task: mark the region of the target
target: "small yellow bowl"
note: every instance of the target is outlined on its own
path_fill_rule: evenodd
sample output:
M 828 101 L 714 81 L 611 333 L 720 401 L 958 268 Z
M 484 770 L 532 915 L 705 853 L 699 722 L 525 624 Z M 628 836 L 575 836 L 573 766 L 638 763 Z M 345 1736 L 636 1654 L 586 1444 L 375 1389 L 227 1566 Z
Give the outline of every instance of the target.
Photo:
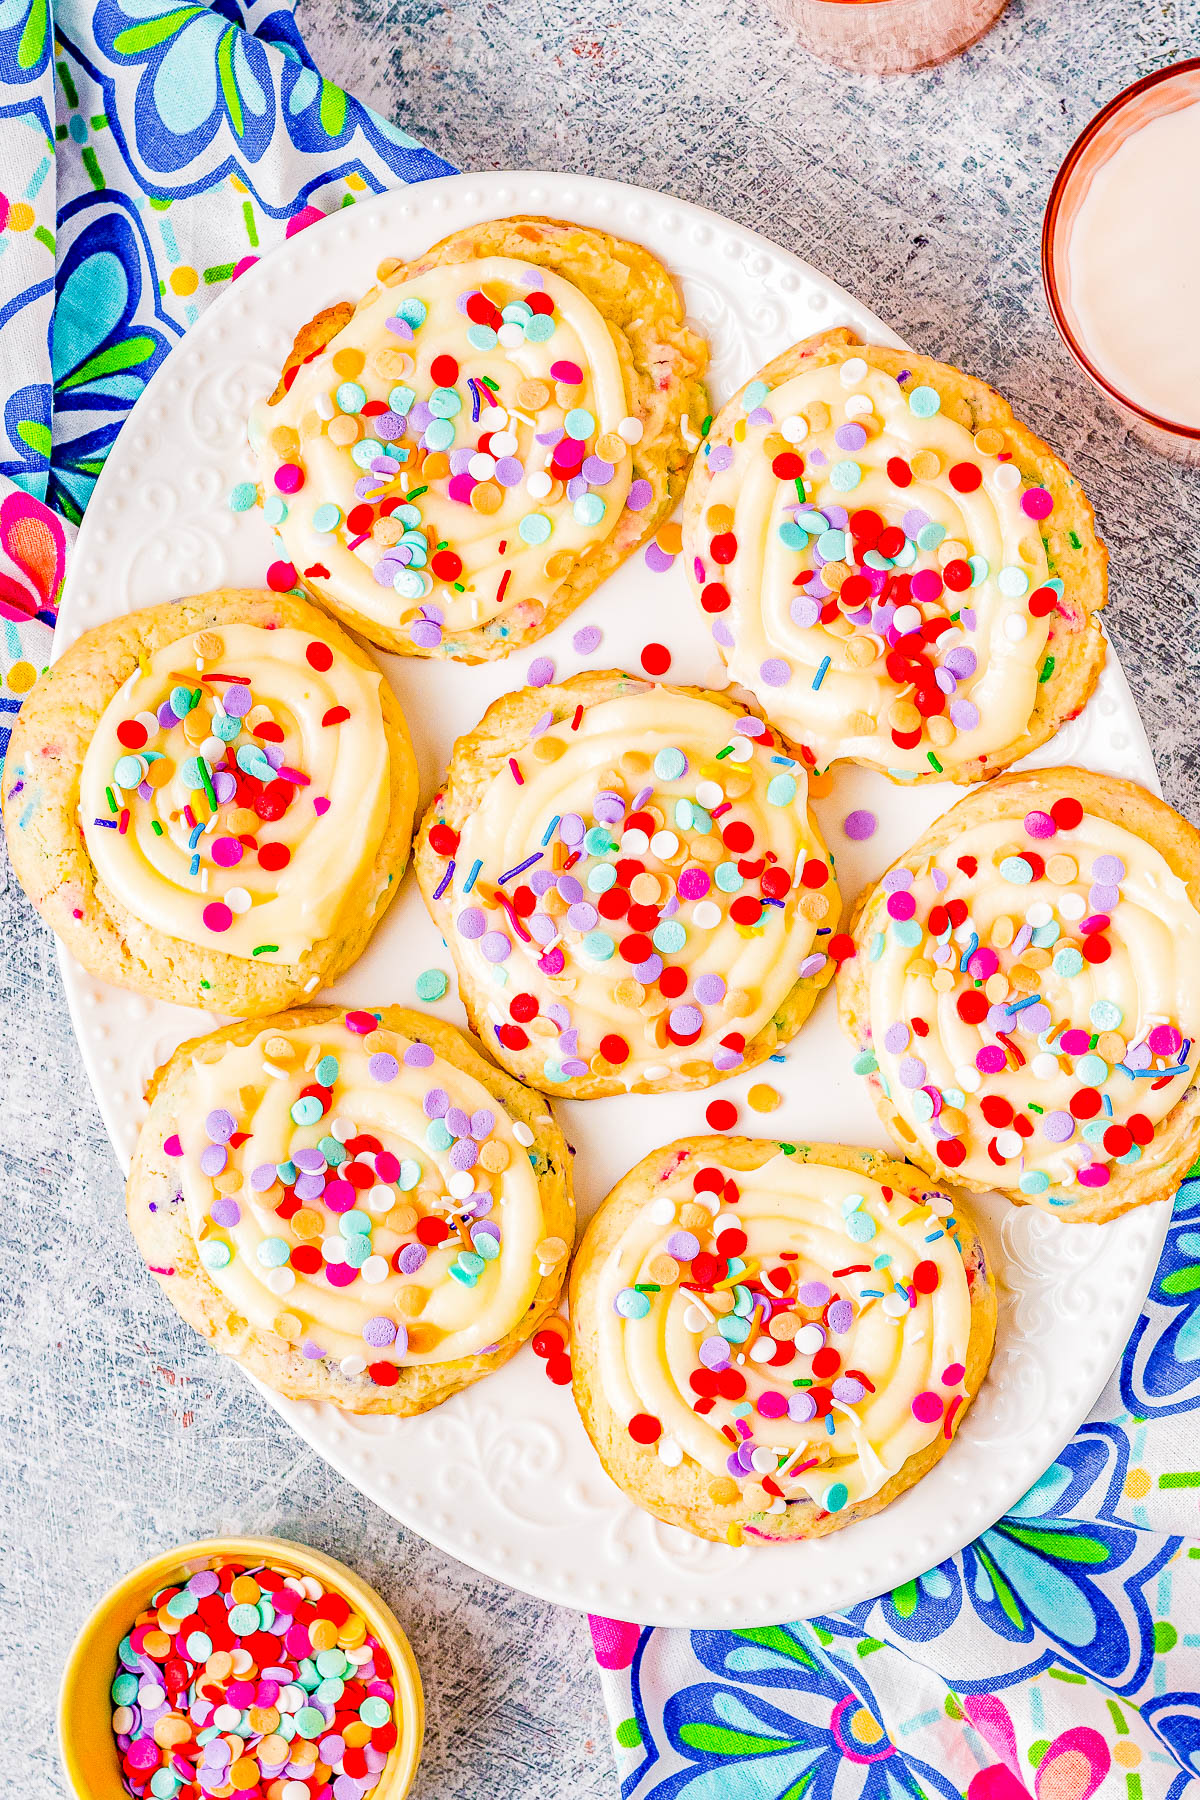
M 170 1549 L 134 1570 L 108 1593 L 85 1622 L 68 1657 L 60 1689 L 58 1719 L 60 1750 L 67 1775 L 79 1800 L 119 1800 L 125 1793 L 111 1720 L 113 1705 L 109 1692 L 117 1669 L 118 1647 L 155 1592 L 221 1562 L 273 1563 L 301 1575 L 312 1575 L 354 1604 L 388 1655 L 393 1665 L 399 1738 L 369 1800 L 402 1800 L 409 1791 L 419 1762 L 424 1726 L 424 1699 L 418 1668 L 405 1632 L 380 1596 L 350 1568 L 317 1550 L 284 1539 L 230 1537 L 206 1540 Z

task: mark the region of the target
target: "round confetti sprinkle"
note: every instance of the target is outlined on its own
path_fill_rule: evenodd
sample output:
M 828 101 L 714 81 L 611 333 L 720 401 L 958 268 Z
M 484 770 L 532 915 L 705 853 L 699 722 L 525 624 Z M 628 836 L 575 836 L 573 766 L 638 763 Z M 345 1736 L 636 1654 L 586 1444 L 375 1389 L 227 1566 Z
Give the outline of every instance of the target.
M 665 646 L 659 643 L 648 643 L 642 649 L 639 660 L 644 671 L 651 676 L 659 676 L 666 673 L 671 664 L 671 654 Z
M 435 1002 L 442 999 L 448 990 L 448 979 L 444 972 L 435 968 L 429 968 L 418 975 L 415 986 L 417 997 L 424 1002 Z

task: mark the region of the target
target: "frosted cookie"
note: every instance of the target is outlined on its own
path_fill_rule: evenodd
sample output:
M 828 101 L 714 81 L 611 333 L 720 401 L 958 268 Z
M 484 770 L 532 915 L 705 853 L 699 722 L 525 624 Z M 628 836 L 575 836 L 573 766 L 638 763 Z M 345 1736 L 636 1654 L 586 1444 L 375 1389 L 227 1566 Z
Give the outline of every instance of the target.
M 554 1306 L 562 1286 L 575 1225 L 566 1145 L 544 1103 L 495 1068 L 453 1026 L 392 1006 L 377 1010 L 304 1009 L 263 1021 L 241 1023 L 183 1045 L 154 1077 L 126 1194 L 129 1223 L 146 1263 L 177 1310 L 216 1347 L 276 1391 L 291 1398 L 332 1402 L 354 1412 L 420 1413 L 504 1363 Z
M 99 978 L 173 1002 L 244 1016 L 276 1010 L 329 982 L 358 958 L 396 890 L 408 858 L 418 784 L 407 726 L 390 688 L 369 656 L 328 617 L 303 599 L 252 590 L 220 590 L 124 616 L 84 634 L 38 682 L 17 717 L 4 773 L 4 817 L 14 868 L 31 900 L 82 965 Z
M 880 768 L 896 780 L 980 780 L 1037 747 L 1083 708 L 1104 662 L 1105 644 L 1096 614 L 1105 602 L 1107 554 L 1095 536 L 1092 508 L 1064 464 L 1022 424 L 996 392 L 951 367 L 892 348 L 860 344 L 845 328 L 807 339 L 772 361 L 722 409 L 693 468 L 685 504 L 684 542 L 695 591 L 732 678 L 753 693 L 774 724 L 818 766 L 844 759 Z
M 575 1399 L 608 1474 L 626 1493 L 658 1518 L 714 1540 L 780 1542 L 824 1535 L 880 1510 L 927 1473 L 943 1455 L 987 1372 L 997 1311 L 983 1247 L 964 1212 L 916 1171 L 879 1151 L 720 1137 L 681 1140 L 647 1156 L 617 1185 L 587 1228 L 572 1269 L 570 1302 Z
M 612 670 L 502 697 L 456 746 L 442 791 L 433 799 L 419 833 L 415 863 L 423 894 L 457 964 L 460 992 L 473 1027 L 504 1066 L 534 1086 L 574 1098 L 704 1087 L 758 1063 L 797 1033 L 831 976 L 840 906 L 831 860 L 808 808 L 806 772 L 777 745 L 763 722 L 723 695 L 656 685 Z
M 266 511 L 302 581 L 333 610 L 375 642 L 398 653 L 475 662 L 501 657 L 553 629 L 659 525 L 678 499 L 708 405 L 702 381 L 708 349 L 684 324 L 682 300 L 668 272 L 644 248 L 583 227 L 534 217 L 492 221 L 455 234 L 412 263 L 383 262 L 377 284 L 356 303 L 330 308 L 301 329 L 276 392 L 253 411 L 251 429 Z
M 1078 769 L 1058 768 L 1004 777 L 953 806 L 859 901 L 852 928 L 857 954 L 844 963 L 838 985 L 841 1017 L 880 1116 L 903 1151 L 926 1168 L 978 1189 L 998 1189 L 1013 1201 L 1031 1201 L 1067 1220 L 1104 1221 L 1141 1202 L 1168 1197 L 1200 1150 L 1200 1093 L 1195 1084 L 1200 1006 L 1200 835 L 1173 810 L 1138 786 Z

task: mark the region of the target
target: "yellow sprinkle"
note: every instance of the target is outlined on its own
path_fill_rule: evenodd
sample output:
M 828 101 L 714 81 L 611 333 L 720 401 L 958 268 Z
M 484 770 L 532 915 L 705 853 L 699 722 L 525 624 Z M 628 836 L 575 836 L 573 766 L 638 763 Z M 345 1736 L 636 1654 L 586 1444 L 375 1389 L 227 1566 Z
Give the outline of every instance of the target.
M 750 1108 L 756 1112 L 767 1113 L 774 1111 L 781 1103 L 782 1095 L 768 1083 L 757 1083 L 748 1091 L 747 1100 Z

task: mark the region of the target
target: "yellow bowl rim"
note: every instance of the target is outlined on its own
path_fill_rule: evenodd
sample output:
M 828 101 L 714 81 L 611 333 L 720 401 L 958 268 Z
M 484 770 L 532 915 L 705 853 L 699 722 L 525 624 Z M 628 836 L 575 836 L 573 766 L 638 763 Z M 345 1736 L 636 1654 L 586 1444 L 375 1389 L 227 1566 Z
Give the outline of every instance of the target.
M 274 1559 L 327 1582 L 357 1605 L 392 1661 L 401 1734 L 368 1800 L 403 1800 L 415 1777 L 421 1754 L 425 1716 L 423 1688 L 416 1659 L 402 1626 L 378 1592 L 352 1569 L 327 1553 L 286 1538 L 223 1536 L 189 1542 L 165 1550 L 128 1573 L 102 1596 L 80 1627 L 67 1658 L 60 1682 L 57 1721 L 60 1754 L 66 1773 L 79 1800 L 120 1800 L 126 1793 L 119 1780 L 111 1793 L 99 1793 L 82 1769 L 76 1746 L 78 1722 L 69 1715 L 73 1694 L 99 1628 L 115 1612 L 125 1612 L 131 1620 L 153 1592 L 167 1584 L 183 1562 L 208 1557 L 267 1562 Z

